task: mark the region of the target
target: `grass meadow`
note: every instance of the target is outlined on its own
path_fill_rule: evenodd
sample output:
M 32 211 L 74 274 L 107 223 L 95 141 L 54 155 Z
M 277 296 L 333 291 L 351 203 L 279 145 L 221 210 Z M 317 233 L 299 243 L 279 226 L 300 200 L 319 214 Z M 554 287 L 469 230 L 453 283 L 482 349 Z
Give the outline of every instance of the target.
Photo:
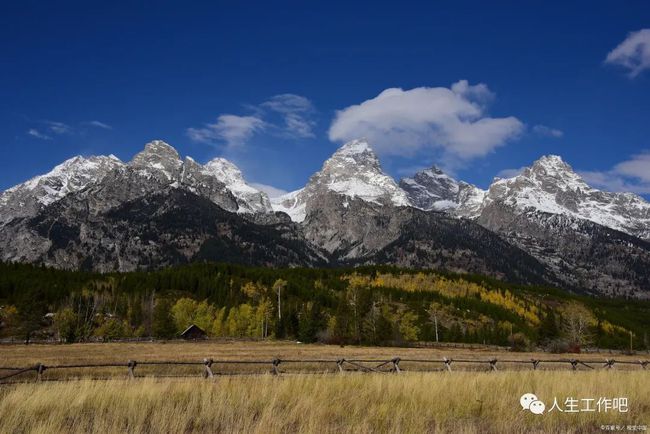
M 603 428 L 616 427 L 641 429 L 650 425 L 650 370 L 634 369 L 594 370 L 548 370 L 488 371 L 418 372 L 408 370 L 400 374 L 347 372 L 331 375 L 289 373 L 274 377 L 262 369 L 260 375 L 246 376 L 217 375 L 211 379 L 201 379 L 195 368 L 196 378 L 165 378 L 145 376 L 127 381 L 122 368 L 109 380 L 90 380 L 79 370 L 70 381 L 44 381 L 37 384 L 31 374 L 20 383 L 0 385 L 0 433 L 205 433 L 228 432 L 263 433 L 316 433 L 433 432 L 466 433 L 607 432 Z M 194 360 L 203 358 L 238 359 L 369 357 L 385 358 L 395 356 L 419 358 L 468 357 L 483 359 L 493 356 L 526 359 L 542 355 L 443 349 L 372 348 L 301 345 L 289 343 L 215 342 L 189 343 L 161 343 L 0 346 L 0 366 L 23 365 L 38 362 L 46 364 L 136 360 Z M 563 405 L 565 398 L 587 399 L 626 397 L 629 411 L 548 412 L 555 396 Z M 547 411 L 540 416 L 521 409 L 519 396 L 533 392 L 547 405 Z M 600 358 L 606 355 L 581 355 L 580 358 Z

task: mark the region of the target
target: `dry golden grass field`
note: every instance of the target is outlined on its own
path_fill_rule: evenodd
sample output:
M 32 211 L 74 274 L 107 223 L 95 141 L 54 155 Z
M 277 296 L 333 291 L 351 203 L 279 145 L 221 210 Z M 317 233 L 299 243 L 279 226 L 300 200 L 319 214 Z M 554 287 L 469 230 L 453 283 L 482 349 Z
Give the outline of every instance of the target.
M 136 369 L 136 374 L 146 377 L 126 380 L 126 367 L 88 374 L 87 370 L 73 370 L 67 377 L 112 376 L 111 380 L 36 381 L 32 371 L 19 383 L 0 385 L 0 433 L 123 433 L 181 433 L 198 432 L 293 433 L 448 432 L 452 433 L 609 432 L 609 428 L 622 428 L 621 432 L 647 432 L 650 424 L 650 369 L 618 366 L 610 371 L 602 369 L 571 371 L 568 364 L 561 369 L 533 371 L 531 365 L 517 371 L 487 372 L 485 366 L 475 367 L 486 371 L 416 372 L 403 362 L 405 371 L 400 374 L 347 372 L 342 374 L 289 375 L 301 367 L 281 366 L 288 373 L 272 377 L 267 364 L 251 367 L 262 375 L 200 377 L 202 366 L 160 367 Z M 274 342 L 169 342 L 59 345 L 0 346 L 0 366 L 24 366 L 40 362 L 46 365 L 112 362 L 178 360 L 199 361 L 206 357 L 222 360 L 325 359 L 389 359 L 394 356 L 416 359 L 468 358 L 485 360 L 490 358 L 529 359 L 568 358 L 564 355 L 498 352 L 474 350 L 345 347 Z M 589 411 L 567 412 L 566 399 L 610 399 L 627 397 L 628 410 Z M 521 408 L 519 397 L 528 392 L 536 394 L 546 405 L 546 413 L 537 415 Z M 636 360 L 648 355 L 632 357 L 591 354 L 573 356 L 580 359 L 597 360 L 614 357 L 618 360 Z M 180 373 L 197 378 L 162 378 L 147 375 Z M 565 412 L 549 411 L 555 397 Z M 44 372 L 44 379 L 56 379 L 58 374 L 54 370 Z M 214 365 L 215 374 L 226 373 L 230 367 Z M 595 400 L 585 407 L 580 402 L 579 410 L 597 406 Z M 310 365 L 309 371 L 333 367 Z M 430 365 L 439 370 L 443 364 Z

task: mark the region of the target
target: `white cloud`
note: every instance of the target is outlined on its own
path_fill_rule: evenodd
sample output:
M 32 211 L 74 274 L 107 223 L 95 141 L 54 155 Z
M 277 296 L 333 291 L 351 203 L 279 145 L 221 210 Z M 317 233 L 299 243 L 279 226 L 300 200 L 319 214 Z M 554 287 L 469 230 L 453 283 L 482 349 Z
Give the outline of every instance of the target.
M 287 191 L 279 188 L 264 184 L 260 183 L 250 183 L 253 187 L 258 189 L 259 190 L 264 192 L 271 198 L 273 198 L 281 196 L 288 193 Z
M 305 97 L 299 95 L 286 93 L 288 94 L 282 94 L 276 95 L 260 105 L 263 106 L 280 113 L 284 113 L 307 112 L 313 110 L 312 103 Z
M 457 82 L 452 84 L 451 90 L 458 95 L 469 100 L 486 103 L 489 102 L 495 98 L 494 93 L 490 91 L 486 84 L 480 83 L 476 85 L 470 85 L 467 80 L 460 80 Z
M 260 108 L 270 110 L 281 114 L 284 120 L 283 128 L 286 135 L 297 138 L 309 138 L 314 137 L 313 129 L 315 122 L 308 117 L 314 110 L 312 103 L 305 97 L 293 94 L 280 94 L 272 97 L 264 103 L 260 104 Z
M 230 148 L 243 146 L 254 134 L 264 130 L 271 134 L 291 138 L 309 138 L 314 137 L 313 128 L 316 124 L 311 118 L 314 109 L 312 104 L 307 98 L 293 94 L 280 94 L 272 97 L 263 103 L 256 105 L 243 106 L 254 113 L 247 116 L 229 114 L 219 115 L 216 123 L 208 124 L 201 128 L 188 128 L 186 132 L 189 138 L 194 141 L 204 143 L 225 143 Z M 276 119 L 268 119 L 275 114 Z
M 629 33 L 626 39 L 615 48 L 609 52 L 604 63 L 619 65 L 628 70 L 628 74 L 630 78 L 634 78 L 646 69 L 650 69 L 650 29 L 643 29 L 638 31 Z
M 109 130 L 113 129 L 112 126 L 109 125 L 105 123 L 95 120 L 91 121 L 86 123 L 89 125 L 95 127 Z
M 485 84 L 470 85 L 464 80 L 452 85 L 450 89 L 442 87 L 433 88 L 423 87 L 407 90 L 395 88 L 386 89 L 376 97 L 338 111 L 336 116 L 329 129 L 329 138 L 333 141 L 346 141 L 361 137 L 367 138 L 378 153 L 406 156 L 412 156 L 425 148 L 441 149 L 449 159 L 466 160 L 483 156 L 512 139 L 516 138 L 524 129 L 524 124 L 515 117 L 493 118 L 485 115 L 485 106 L 494 96 Z
M 544 136 L 556 138 L 560 138 L 564 135 L 563 131 L 543 125 L 539 124 L 541 125 L 536 125 L 532 128 L 534 133 Z
M 68 125 L 64 123 L 60 122 L 52 121 L 45 121 L 43 122 L 52 133 L 59 134 L 67 134 L 72 133 L 72 128 Z
M 288 136 L 296 138 L 310 138 L 315 137 L 313 132 L 314 122 L 298 114 L 294 113 L 291 113 L 286 115 L 284 119 L 285 123 L 285 131 Z
M 611 191 L 626 192 L 631 192 L 641 194 L 650 194 L 650 151 L 635 155 L 627 160 L 617 164 L 611 169 L 607 171 L 583 171 L 579 172 L 588 184 Z
M 33 137 L 43 140 L 51 140 L 52 138 L 46 134 L 42 133 L 36 129 L 32 128 L 27 131 L 27 134 Z
M 524 167 L 516 168 L 504 169 L 498 172 L 496 176 L 503 179 L 515 177 L 519 175 L 523 172 L 523 170 L 527 168 L 526 166 L 522 166 Z
M 630 159 L 617 164 L 614 168 L 615 171 L 623 176 L 625 176 L 639 179 L 646 182 L 650 182 L 650 151 L 648 151 L 635 155 Z
M 202 128 L 188 128 L 187 133 L 191 140 L 202 143 L 216 143 L 223 142 L 230 148 L 242 147 L 255 133 L 265 129 L 267 125 L 263 120 L 255 116 L 240 116 L 229 114 L 219 115 L 216 122 L 212 124 L 207 124 Z
M 26 133 L 33 137 L 45 140 L 51 140 L 54 135 L 74 135 L 80 133 L 80 129 L 62 122 L 49 120 L 37 120 L 38 128 L 32 128 Z M 85 125 L 105 129 L 113 129 L 110 125 L 104 123 L 96 120 L 78 123 L 78 127 L 82 127 Z

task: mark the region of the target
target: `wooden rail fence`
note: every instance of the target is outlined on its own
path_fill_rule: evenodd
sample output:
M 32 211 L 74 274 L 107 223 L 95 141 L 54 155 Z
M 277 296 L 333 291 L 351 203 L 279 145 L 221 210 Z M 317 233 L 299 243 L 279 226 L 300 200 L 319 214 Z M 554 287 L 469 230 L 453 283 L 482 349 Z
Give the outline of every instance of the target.
M 598 360 L 556 359 L 500 359 L 494 358 L 486 360 L 474 359 L 454 359 L 445 357 L 441 359 L 404 359 L 395 357 L 390 359 L 299 359 L 245 360 L 215 360 L 211 358 L 206 358 L 202 361 L 143 361 L 129 360 L 125 363 L 63 364 L 46 365 L 41 363 L 27 367 L 0 367 L 0 384 L 8 384 L 12 382 L 7 380 L 32 372 L 36 373 L 36 381 L 42 381 L 45 371 L 81 369 L 116 368 L 127 368 L 127 378 L 136 379 L 136 367 L 141 366 L 201 366 L 202 376 L 207 379 L 212 378 L 216 375 L 232 375 L 232 373 L 215 373 L 212 367 L 216 365 L 265 365 L 270 368 L 269 373 L 273 375 L 278 375 L 288 373 L 280 370 L 280 364 L 320 364 L 336 366 L 332 372 L 343 373 L 347 371 L 353 371 L 371 373 L 394 373 L 398 374 L 405 370 L 399 363 L 416 363 L 430 366 L 440 364 L 440 369 L 418 369 L 419 372 L 442 371 L 452 372 L 458 366 L 466 365 L 485 366 L 487 371 L 508 370 L 508 364 L 528 365 L 534 370 L 539 370 L 541 364 L 565 364 L 570 370 L 577 371 L 579 367 L 595 370 L 597 366 L 601 369 L 611 370 L 617 365 L 638 365 L 641 369 L 646 370 L 650 360 L 616 360 L 612 359 Z M 258 375 L 262 372 L 236 372 L 235 375 Z M 324 373 L 321 371 L 299 371 L 295 373 Z

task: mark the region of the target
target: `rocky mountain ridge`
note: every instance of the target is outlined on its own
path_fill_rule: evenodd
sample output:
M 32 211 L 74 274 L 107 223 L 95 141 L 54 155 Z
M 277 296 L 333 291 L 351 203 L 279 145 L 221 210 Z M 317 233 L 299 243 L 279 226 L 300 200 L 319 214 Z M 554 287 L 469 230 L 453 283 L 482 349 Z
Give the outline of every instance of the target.
M 650 205 L 640 197 L 629 193 L 607 193 L 589 187 L 559 156 L 545 156 L 513 178 L 495 180 L 487 191 L 454 179 L 435 166 L 397 182 L 384 172 L 368 141 L 356 139 L 340 147 L 302 189 L 272 200 L 245 180 L 239 168 L 221 157 L 202 165 L 189 157 L 182 159 L 174 148 L 162 141 L 152 141 L 127 164 L 112 156 L 69 159 L 50 172 L 0 193 L 0 260 L 43 264 L 63 268 L 82 268 L 103 271 L 155 268 L 197 260 L 229 261 L 257 265 L 305 266 L 379 264 L 442 269 L 483 274 L 514 281 L 552 285 L 599 294 L 650 297 Z

